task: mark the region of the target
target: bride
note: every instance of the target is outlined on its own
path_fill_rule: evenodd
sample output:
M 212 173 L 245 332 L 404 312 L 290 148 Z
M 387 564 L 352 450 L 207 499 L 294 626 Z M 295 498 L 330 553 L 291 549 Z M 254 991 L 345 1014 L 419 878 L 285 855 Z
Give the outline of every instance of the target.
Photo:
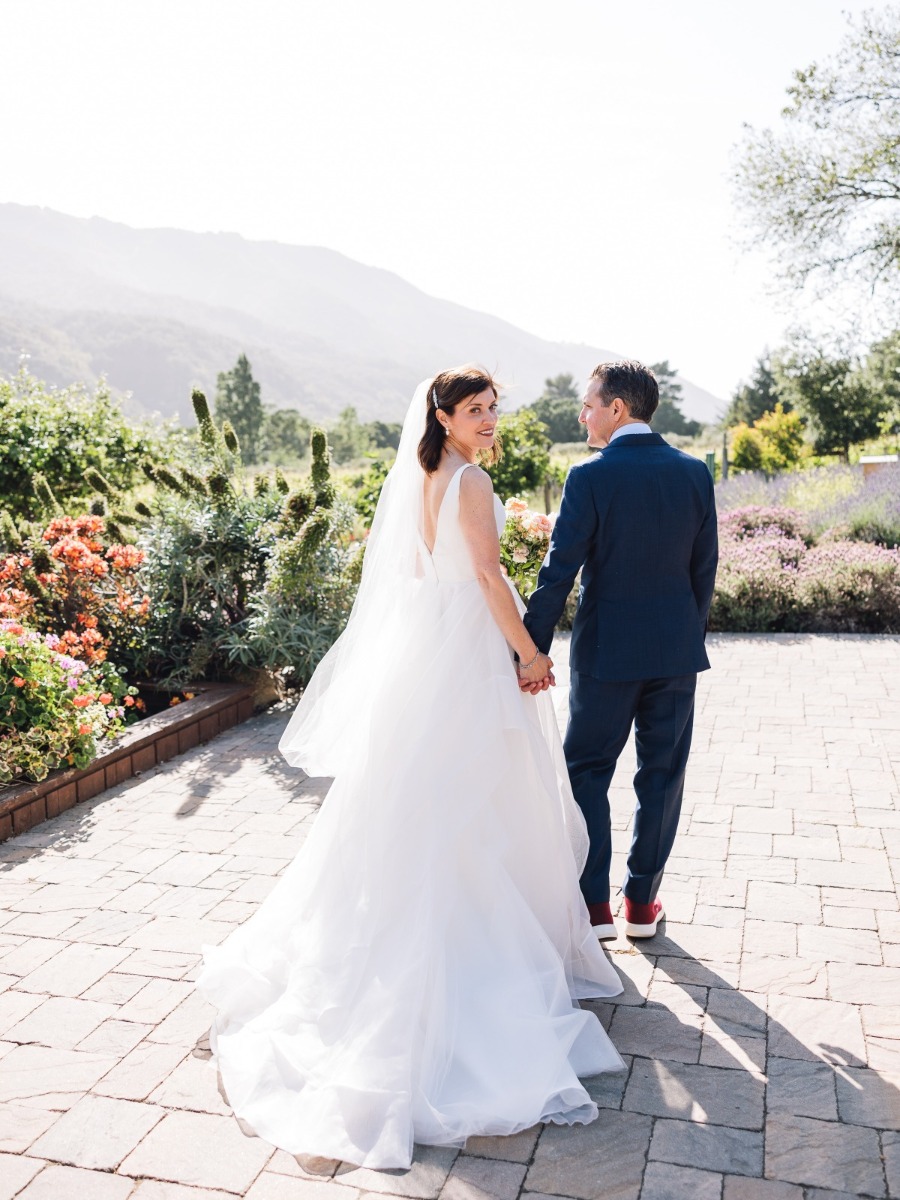
M 536 648 L 520 619 L 523 608 L 500 569 L 498 540 L 505 513 L 477 460 L 494 458 L 498 392 L 491 376 L 477 367 L 444 371 L 418 388 L 405 420 L 396 462 L 384 486 L 367 547 L 360 589 L 347 629 L 319 666 L 279 745 L 289 763 L 335 780 L 306 843 L 258 912 L 219 947 L 207 947 L 198 986 L 217 1009 L 210 1043 L 232 1108 L 258 1135 L 294 1154 L 312 1154 L 377 1168 L 409 1167 L 414 1143 L 460 1146 L 472 1135 L 510 1135 L 540 1122 L 585 1123 L 598 1114 L 579 1078 L 625 1066 L 594 1013 L 580 1009 L 576 999 L 617 995 L 622 985 L 593 934 L 577 882 L 588 846 L 584 823 L 570 792 L 550 696 L 520 692 L 513 652 L 523 681 L 549 681 L 552 662 Z

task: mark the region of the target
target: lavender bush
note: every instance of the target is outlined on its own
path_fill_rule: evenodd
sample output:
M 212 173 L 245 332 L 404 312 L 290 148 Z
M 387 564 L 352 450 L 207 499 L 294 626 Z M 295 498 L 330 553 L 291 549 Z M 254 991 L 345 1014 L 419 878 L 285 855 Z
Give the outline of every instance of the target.
M 900 632 L 900 553 L 898 549 L 835 538 L 833 524 L 828 536 L 815 545 L 806 516 L 794 509 L 770 505 L 725 509 L 720 518 L 720 563 L 710 617 L 711 630 L 742 632 L 776 632 L 780 631 L 892 633 Z

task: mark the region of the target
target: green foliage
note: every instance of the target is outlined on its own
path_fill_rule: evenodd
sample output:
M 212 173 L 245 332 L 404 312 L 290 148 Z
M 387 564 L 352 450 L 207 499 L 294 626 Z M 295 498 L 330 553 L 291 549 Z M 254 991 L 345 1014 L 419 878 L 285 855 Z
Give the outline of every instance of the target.
M 584 441 L 584 428 L 578 422 L 580 407 L 580 396 L 573 375 L 566 373 L 546 379 L 544 391 L 540 397 L 521 411 L 531 412 L 546 428 L 548 437 L 553 444 Z
M 399 423 L 386 423 L 375 419 L 366 426 L 369 432 L 372 448 L 380 450 L 388 449 L 397 450 L 403 426 Z
M 34 521 L 59 507 L 68 512 L 83 510 L 90 498 L 91 487 L 84 474 L 91 468 L 101 473 L 116 489 L 126 490 L 137 482 L 142 457 L 155 457 L 160 451 L 159 439 L 148 431 L 128 425 L 105 383 L 100 383 L 92 393 L 77 384 L 61 390 L 49 387 L 22 369 L 12 378 L 0 378 L 0 505 L 16 518 Z M 52 497 L 41 484 L 41 495 L 36 494 L 34 476 L 52 481 Z
M 766 413 L 772 411 L 779 398 L 770 357 L 767 352 L 758 359 L 749 383 L 742 383 L 734 393 L 725 418 L 725 424 L 731 426 L 740 424 L 751 425 Z M 789 411 L 789 405 L 782 399 L 784 410 Z
M 355 407 L 347 406 L 339 415 L 337 421 L 329 431 L 332 452 L 337 463 L 341 464 L 364 457 L 372 447 L 372 437 L 368 427 L 360 423 Z
M 374 459 L 365 474 L 356 478 L 353 482 L 357 490 L 354 500 L 354 507 L 367 526 L 371 525 L 384 482 L 390 469 L 390 463 L 383 459 Z
M 882 397 L 884 414 L 883 429 L 887 435 L 900 435 L 900 330 L 896 330 L 888 336 L 874 343 L 869 349 L 864 368 L 865 381 L 870 391 Z
M 260 439 L 265 416 L 259 383 L 253 378 L 251 366 L 245 354 L 240 354 L 234 369 L 218 374 L 215 402 L 216 418 L 223 423 L 223 433 L 227 444 L 230 438 L 240 443 L 244 461 L 249 464 L 260 461 Z M 236 455 L 239 451 L 232 445 L 228 445 L 229 452 Z M 208 452 L 213 448 L 206 442 Z M 225 421 L 231 433 L 226 432 Z
M 502 446 L 502 456 L 500 461 L 487 469 L 492 478 L 495 492 L 504 502 L 512 497 L 527 495 L 542 487 L 550 465 L 549 443 L 545 427 L 532 411 L 523 409 L 516 413 L 502 415 L 498 423 L 499 438 Z
M 733 432 L 731 447 L 731 465 L 734 470 L 754 472 L 762 470 L 763 456 L 763 445 L 762 438 L 758 431 L 744 423 L 740 423 Z
M 260 460 L 270 464 L 282 466 L 294 466 L 303 461 L 309 452 L 310 422 L 295 409 L 268 409 L 264 417 L 260 440 Z
M 850 448 L 853 444 L 876 436 L 881 429 L 889 404 L 883 392 L 871 388 L 858 362 L 848 353 L 829 355 L 809 342 L 799 341 L 774 359 L 773 364 L 779 394 L 790 408 L 796 409 L 806 417 L 814 438 L 813 447 L 817 454 L 838 454 L 848 461 Z
M 659 405 L 652 419 L 653 430 L 661 434 L 673 434 L 692 437 L 700 433 L 703 427 L 701 423 L 686 418 L 681 410 L 681 405 L 683 401 L 682 386 L 677 380 L 677 370 L 671 367 L 668 360 L 650 365 L 659 385 Z
M 0 726 L 5 731 L 0 746 L 0 785 L 42 780 L 54 769 L 66 766 L 85 767 L 96 757 L 98 740 L 113 736 L 123 728 L 124 698 L 135 694 L 108 663 L 94 667 L 68 657 L 54 637 L 31 632 L 14 620 L 0 620 Z
M 895 290 L 900 262 L 900 159 L 896 132 L 900 126 L 900 6 L 890 5 L 880 10 L 868 10 L 850 22 L 851 30 L 832 59 L 795 71 L 782 131 L 748 129 L 736 177 L 737 194 L 759 242 L 776 247 L 785 279 L 799 287 L 812 277 L 843 276 L 864 280 L 871 287 L 882 281 Z

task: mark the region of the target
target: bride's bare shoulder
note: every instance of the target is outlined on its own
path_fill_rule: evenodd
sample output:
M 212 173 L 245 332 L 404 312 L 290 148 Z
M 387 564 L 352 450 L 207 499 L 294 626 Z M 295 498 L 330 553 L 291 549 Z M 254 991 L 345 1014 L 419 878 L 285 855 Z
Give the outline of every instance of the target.
M 491 478 L 485 470 L 476 464 L 472 464 L 470 468 L 462 472 L 460 483 L 460 491 L 473 496 L 493 494 L 493 486 Z

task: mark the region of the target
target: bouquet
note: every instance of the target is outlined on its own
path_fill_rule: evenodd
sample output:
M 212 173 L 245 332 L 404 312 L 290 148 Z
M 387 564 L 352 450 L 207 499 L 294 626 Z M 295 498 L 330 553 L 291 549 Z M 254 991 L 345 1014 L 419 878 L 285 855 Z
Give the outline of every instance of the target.
M 552 529 L 552 523 L 546 515 L 530 510 L 524 501 L 514 497 L 506 502 L 506 524 L 500 540 L 501 550 L 501 562 L 523 600 L 527 599 L 536 586 L 537 574 L 549 548 Z

